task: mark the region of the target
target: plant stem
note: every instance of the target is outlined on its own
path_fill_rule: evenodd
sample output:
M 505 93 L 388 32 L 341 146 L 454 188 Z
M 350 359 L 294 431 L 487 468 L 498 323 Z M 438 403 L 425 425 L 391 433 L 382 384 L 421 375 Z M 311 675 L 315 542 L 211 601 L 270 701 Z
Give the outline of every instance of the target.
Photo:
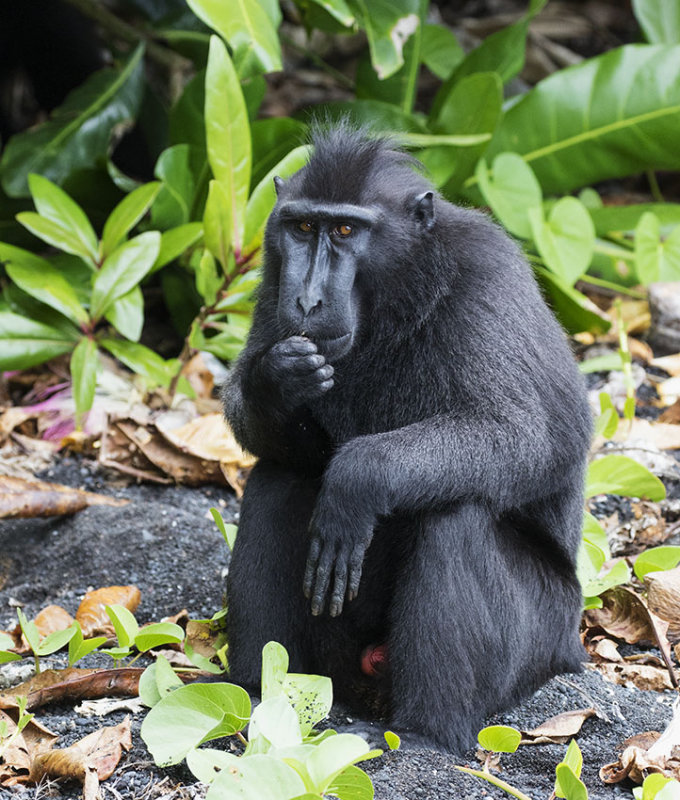
M 246 738 L 243 736 L 242 732 L 238 731 L 235 735 L 239 740 L 240 742 L 246 746 L 247 746 L 248 742 Z
M 419 71 L 421 58 L 422 27 L 425 21 L 426 9 L 427 4 L 421 1 L 419 5 L 419 21 L 417 29 L 412 35 L 412 49 L 410 62 L 407 66 L 407 78 L 402 105 L 402 111 L 406 114 L 412 114 L 416 96 L 417 82 Z
M 646 174 L 650 188 L 651 193 L 654 200 L 661 203 L 665 202 L 664 198 L 660 189 L 657 177 L 653 170 L 647 170 Z
M 579 278 L 580 282 L 608 289 L 619 294 L 624 294 L 633 298 L 642 300 L 646 297 L 645 293 L 602 279 L 587 274 Z
M 519 800 L 532 800 L 532 798 L 510 784 L 497 777 L 479 770 L 469 768 L 457 765 L 452 765 L 457 769 L 461 771 L 483 779 L 496 786 Z

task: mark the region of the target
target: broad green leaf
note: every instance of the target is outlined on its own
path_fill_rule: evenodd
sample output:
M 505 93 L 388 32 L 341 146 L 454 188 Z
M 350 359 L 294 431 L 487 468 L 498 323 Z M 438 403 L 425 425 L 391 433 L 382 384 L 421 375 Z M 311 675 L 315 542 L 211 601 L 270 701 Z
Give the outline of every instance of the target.
M 79 302 L 76 293 L 63 276 L 50 262 L 25 250 L 0 242 L 0 261 L 4 263 L 4 267 L 11 280 L 28 294 L 59 312 L 78 325 L 85 324 L 89 321 L 88 314 Z
M 618 427 L 619 419 L 618 414 L 610 396 L 610 395 L 605 392 L 601 392 L 599 395 L 599 400 L 601 415 L 609 414 L 611 419 L 602 426 L 602 434 L 607 438 L 613 437 Z
M 205 249 L 196 269 L 196 289 L 205 302 L 205 306 L 212 306 L 215 302 L 218 292 L 224 281 L 223 277 L 219 274 L 216 265 L 215 259 L 209 250 Z
M 590 374 L 596 372 L 608 372 L 623 369 L 623 362 L 619 352 L 613 352 L 605 355 L 588 358 L 579 363 L 579 369 L 582 374 Z
M 401 740 L 400 736 L 392 731 L 387 730 L 384 734 L 384 737 L 387 745 L 390 750 L 395 750 L 399 749 L 401 744 Z
M 138 285 L 125 295 L 114 302 L 109 308 L 105 315 L 106 320 L 120 333 L 131 341 L 138 341 L 141 335 L 144 321 L 144 301 L 141 289 Z
M 310 777 L 316 789 L 325 793 L 328 787 L 343 770 L 355 762 L 380 755 L 381 751 L 371 751 L 366 741 L 358 735 L 350 734 L 338 734 L 322 741 L 309 756 L 306 762 L 306 766 Z
M 357 10 L 368 39 L 372 64 L 379 78 L 384 79 L 394 74 L 404 63 L 403 49 L 408 39 L 418 30 L 420 23 L 420 9 L 419 0 L 370 0 L 354 0 L 353 5 Z
M 242 65 L 241 73 L 244 78 L 260 72 L 273 72 L 282 70 L 280 47 L 276 28 L 261 2 L 257 0 L 235 0 L 226 4 L 221 0 L 187 0 L 188 5 L 197 16 L 218 33 L 228 42 L 238 63 Z
M 21 608 L 17 608 L 17 615 L 22 632 L 29 646 L 35 655 L 38 651 L 40 643 L 41 637 L 36 625 L 33 621 L 29 621 Z
M 633 793 L 636 800 L 680 800 L 680 784 L 677 780 L 670 778 L 658 773 L 652 773 L 645 778 L 641 787 L 637 787 L 633 789 Z
M 207 741 L 236 733 L 245 727 L 250 716 L 250 698 L 243 688 L 227 683 L 184 685 L 160 700 L 151 710 L 142 724 L 141 735 L 158 766 L 164 766 L 179 763 L 190 750 Z M 167 735 L 170 729 L 173 736 Z
M 44 637 L 41 641 L 36 654 L 40 656 L 45 656 L 56 652 L 66 646 L 74 635 L 76 631 L 75 625 L 71 625 L 68 629 L 55 631 Z
M 158 653 L 155 662 L 149 665 L 142 674 L 139 684 L 139 695 L 142 702 L 150 708 L 154 706 L 164 697 L 185 684 L 162 654 Z
M 647 212 L 653 212 L 660 222 L 663 234 L 667 235 L 675 227 L 680 224 L 680 204 L 668 203 L 648 203 L 623 206 L 604 206 L 594 209 L 589 209 L 596 228 L 597 236 L 608 236 L 613 232 L 633 234 L 643 214 Z
M 169 622 L 161 622 L 144 626 L 134 638 L 134 646 L 140 651 L 145 651 L 163 644 L 176 644 L 184 641 L 184 631 L 180 626 Z
M 124 648 L 129 648 L 133 643 L 139 631 L 139 626 L 134 616 L 130 610 L 119 604 L 112 604 L 105 606 L 105 610 L 111 621 L 114 627 L 119 647 Z
M 284 682 L 287 672 L 289 661 L 286 649 L 279 642 L 271 641 L 264 646 L 262 653 L 261 696 L 263 701 L 270 698 L 285 695 Z
M 212 180 L 209 185 L 209 189 L 203 218 L 204 238 L 206 247 L 209 251 L 220 263 L 226 274 L 230 266 L 232 251 L 233 220 L 231 202 L 231 198 L 224 186 L 216 180 Z
M 326 790 L 326 794 L 344 800 L 373 800 L 374 796 L 374 788 L 370 777 L 361 769 L 353 765 L 345 769 L 334 778 Z M 318 795 L 312 795 L 315 799 Z
M 534 272 L 539 283 L 549 299 L 550 304 L 559 321 L 569 333 L 576 333 L 584 331 L 589 331 L 593 333 L 602 333 L 608 331 L 611 325 L 591 300 L 563 281 L 547 269 L 534 265 Z
M 308 736 L 316 724 L 328 716 L 331 709 L 333 696 L 332 683 L 331 679 L 325 676 L 290 673 L 285 676 L 283 683 L 285 694 L 297 713 L 303 737 Z
M 185 224 L 190 221 L 192 205 L 196 189 L 195 179 L 191 165 L 191 150 L 188 144 L 178 144 L 168 148 L 161 153 L 156 163 L 154 174 L 162 182 L 160 191 L 154 202 L 151 214 L 152 226 L 163 230 Z
M 259 754 L 253 755 L 246 758 L 239 758 L 230 754 L 225 754 L 231 757 L 223 760 L 224 766 L 211 783 L 206 796 L 206 800 L 291 800 L 305 794 L 305 786 L 301 777 L 287 764 L 275 757 Z
M 557 796 L 568 798 L 568 800 L 588 800 L 588 793 L 586 788 L 582 781 L 576 776 L 570 766 L 564 763 L 556 765 L 556 778 L 561 790 L 562 794 Z
M 351 10 L 344 0 L 311 0 L 317 5 L 322 8 L 342 25 L 347 28 L 354 23 L 355 19 Z
M 90 312 L 94 319 L 99 319 L 111 306 L 115 301 L 137 286 L 152 268 L 160 250 L 160 234 L 155 231 L 143 233 L 119 246 L 104 262 L 93 283 Z
M 532 170 L 521 157 L 513 153 L 502 153 L 494 159 L 490 175 L 485 159 L 481 159 L 477 165 L 476 174 L 481 192 L 496 216 L 509 232 L 524 239 L 531 239 L 532 231 L 528 213 L 529 209 L 540 207 L 543 198 L 541 189 Z
M 153 267 L 151 271 L 154 272 L 179 256 L 192 246 L 199 242 L 203 234 L 203 226 L 202 222 L 191 222 L 163 232 L 161 235 L 161 242 L 159 252 Z
M 214 521 L 223 537 L 231 553 L 233 549 L 238 529 L 236 525 L 232 524 L 225 524 L 220 512 L 216 507 L 212 507 L 209 509 Z
M 187 753 L 186 760 L 187 766 L 196 779 L 206 784 L 211 784 L 218 772 L 232 765 L 234 757 L 233 754 L 211 748 L 192 749 Z
M 15 646 L 15 642 L 12 636 L 4 632 L 0 631 L 0 648 L 6 649 L 10 649 Z
M 114 129 L 136 118 L 142 98 L 144 79 L 142 58 L 145 47 L 139 45 L 121 69 L 104 69 L 93 74 L 81 85 L 69 94 L 63 104 L 52 113 L 48 121 L 11 137 L 8 141 L 0 161 L 0 179 L 5 190 L 11 197 L 28 196 L 28 174 L 35 173 L 45 176 L 56 183 L 61 183 L 74 171 L 95 167 L 99 159 L 106 156 Z
M 98 241 L 94 230 L 89 220 L 81 207 L 61 188 L 44 176 L 36 174 L 29 174 L 28 179 L 29 187 L 37 210 L 40 215 L 69 233 L 78 244 L 78 250 L 74 253 L 96 261 L 98 253 Z
M 253 712 L 248 729 L 248 740 L 254 742 L 260 737 L 264 738 L 270 746 L 281 748 L 302 744 L 302 734 L 296 712 L 284 696 L 267 698 L 261 702 Z
M 508 726 L 498 725 L 484 727 L 478 734 L 477 738 L 480 745 L 483 749 L 495 752 L 512 753 L 516 751 L 519 746 L 522 737 L 520 732 L 516 729 Z
M 72 350 L 81 335 L 75 327 L 71 336 L 64 332 L 14 313 L 7 311 L 0 311 L 0 370 L 26 369 Z
M 579 778 L 581 774 L 583 761 L 582 754 L 575 739 L 571 739 L 564 758 L 561 763 L 567 765 L 570 769 L 574 777 Z M 556 777 L 554 792 L 556 797 L 561 798 L 569 797 L 562 788 L 559 781 L 559 777 Z M 570 795 L 568 800 L 571 800 Z
M 585 540 L 597 546 L 605 555 L 606 559 L 610 558 L 610 554 L 608 540 L 606 533 L 595 517 L 588 512 L 584 512 L 584 522 L 582 535 Z
M 451 30 L 442 25 L 436 24 L 424 24 L 422 32 L 422 61 L 429 70 L 441 80 L 446 80 L 464 57 L 464 52 Z
M 443 98 L 440 110 L 430 121 L 431 131 L 436 134 L 457 135 L 493 134 L 501 115 L 502 85 L 497 73 L 488 72 L 468 76 L 456 84 Z M 420 152 L 419 157 L 430 172 L 436 184 L 441 187 L 447 197 L 454 198 L 458 193 L 464 181 L 473 171 L 478 160 L 488 146 L 488 141 L 473 147 L 433 147 Z
M 100 344 L 134 373 L 143 375 L 150 379 L 155 386 L 168 386 L 173 376 L 179 370 L 179 363 L 175 358 L 167 361 L 150 349 L 139 343 L 117 339 L 105 338 L 100 340 Z
M 75 630 L 69 642 L 68 654 L 69 666 L 72 666 L 84 657 L 95 650 L 107 641 L 107 637 L 103 636 L 84 639 L 80 625 L 77 621 L 73 623 Z
M 629 497 L 638 497 L 657 502 L 665 498 L 666 492 L 663 483 L 645 467 L 628 457 L 620 455 L 608 455 L 589 463 L 586 480 L 585 495 L 587 499 L 600 494 L 611 494 Z
M 62 227 L 56 223 L 34 212 L 23 212 L 16 215 L 17 221 L 33 234 L 48 244 L 69 253 L 85 257 L 94 268 L 93 260 L 89 253 L 84 253 L 82 244 L 76 234 Z
M 675 45 L 680 44 L 680 4 L 673 0 L 633 0 L 632 4 L 634 13 L 649 43 Z
M 675 568 L 680 562 L 680 546 L 660 546 L 648 549 L 642 552 L 636 559 L 634 563 L 634 571 L 639 580 L 643 580 L 646 574 L 651 572 L 667 570 Z
M 596 580 L 606 559 L 604 552 L 596 545 L 588 541 L 584 538 L 581 543 L 577 555 L 577 560 L 576 573 L 584 596 L 590 596 L 597 593 L 588 591 L 590 583 Z
M 17 653 L 0 650 L 0 664 L 9 663 L 13 661 L 22 660 L 22 656 Z
M 580 201 L 573 197 L 563 197 L 552 206 L 547 221 L 543 217 L 542 208 L 530 208 L 528 214 L 532 234 L 537 248 L 547 267 L 566 283 L 571 286 L 587 269 L 591 261 L 595 240 L 594 226 L 587 210 Z
M 641 217 L 635 230 L 635 265 L 638 278 L 645 285 L 653 282 L 662 281 L 670 282 L 680 280 L 680 225 L 675 228 L 664 241 L 661 241 L 661 233 L 659 220 L 654 213 L 646 212 Z
M 309 146 L 300 146 L 290 152 L 265 176 L 252 193 L 246 207 L 244 240 L 245 246 L 244 250 L 246 254 L 254 252 L 261 247 L 266 223 L 276 201 L 276 193 L 273 180 L 276 175 L 285 180 L 295 173 L 307 163 L 310 153 Z
M 124 197 L 113 210 L 105 223 L 102 236 L 102 254 L 104 258 L 114 251 L 125 238 L 129 231 L 139 222 L 153 202 L 161 188 L 161 184 L 155 180 L 139 187 Z
M 83 414 L 90 410 L 94 399 L 99 361 L 96 344 L 93 339 L 83 337 L 73 351 L 70 361 L 70 369 L 72 381 L 72 388 L 77 420 L 79 425 Z
M 602 575 L 598 575 L 591 578 L 582 584 L 582 590 L 584 597 L 588 598 L 601 595 L 606 591 L 616 586 L 628 583 L 630 579 L 630 570 L 627 564 L 623 559 L 615 563 L 612 568 Z M 584 543 L 586 549 L 592 552 L 593 545 L 587 542 Z
M 249 192 L 251 169 L 251 154 L 250 131 L 247 112 L 238 78 L 225 47 L 217 37 L 212 37 L 206 75 L 206 90 L 205 113 L 208 158 L 215 178 L 223 187 L 228 198 L 231 218 L 229 230 L 235 250 L 241 251 L 243 243 L 244 216 Z
M 649 169 L 680 169 L 680 149 L 675 146 L 680 118 L 680 48 L 660 45 L 627 45 L 558 72 L 546 78 L 507 109 L 489 149 L 491 154 L 507 151 L 516 151 L 531 165 L 545 193 L 562 193 L 606 179 L 634 174 Z

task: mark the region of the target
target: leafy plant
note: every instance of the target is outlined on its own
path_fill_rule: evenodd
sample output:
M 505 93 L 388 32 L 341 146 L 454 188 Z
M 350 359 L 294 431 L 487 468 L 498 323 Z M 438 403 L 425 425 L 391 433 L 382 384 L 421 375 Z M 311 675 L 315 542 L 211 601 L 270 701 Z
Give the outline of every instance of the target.
M 64 630 L 54 632 L 43 637 L 33 621 L 29 621 L 21 609 L 17 607 L 17 614 L 22 632 L 27 642 L 33 653 L 35 665 L 35 671 L 37 675 L 41 672 L 40 663 L 40 658 L 56 652 L 68 644 L 76 629 L 74 625 Z
M 288 655 L 281 645 L 271 642 L 263 648 L 262 702 L 251 714 L 250 699 L 244 690 L 232 684 L 193 685 L 181 686 L 161 664 L 155 665 L 155 688 L 143 677 L 143 698 L 154 705 L 142 724 L 142 737 L 158 765 L 178 764 L 184 758 L 197 779 L 210 784 L 207 798 L 270 797 L 284 800 L 332 795 L 344 800 L 362 800 L 374 797 L 370 777 L 355 766 L 357 762 L 380 755 L 380 750 L 371 751 L 362 737 L 328 731 L 316 733 L 313 726 L 329 713 L 332 701 L 331 679 L 318 676 L 288 674 Z M 212 740 L 235 734 L 246 747 L 242 756 L 199 746 Z M 247 740 L 241 732 L 248 726 Z
M 18 714 L 18 718 L 16 724 L 16 728 L 10 735 L 7 720 L 0 720 L 0 760 L 4 753 L 20 735 L 23 730 L 34 717 L 34 714 L 26 711 L 28 698 L 24 696 L 16 696 L 15 699 L 17 704 Z
M 184 630 L 176 624 L 168 622 L 154 623 L 140 628 L 133 614 L 124 606 L 118 604 L 106 605 L 105 610 L 114 627 L 119 646 L 104 651 L 113 657 L 115 663 L 131 656 L 135 650 L 139 651 L 127 664 L 132 665 L 143 653 L 153 648 L 166 644 L 178 644 L 184 640 Z

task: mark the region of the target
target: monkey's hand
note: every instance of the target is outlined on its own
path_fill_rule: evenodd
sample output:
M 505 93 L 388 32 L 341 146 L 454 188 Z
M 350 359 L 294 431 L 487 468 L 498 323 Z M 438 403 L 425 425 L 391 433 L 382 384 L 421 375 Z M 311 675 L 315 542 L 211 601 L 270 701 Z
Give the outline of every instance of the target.
M 333 387 L 333 367 L 326 363 L 324 356 L 318 353 L 316 344 L 303 336 L 292 336 L 273 345 L 263 356 L 259 365 L 260 379 L 266 388 L 274 389 L 280 396 L 281 403 L 288 409 L 292 409 L 320 396 Z
M 310 546 L 306 565 L 303 589 L 306 597 L 311 600 L 312 615 L 320 615 L 324 610 L 330 588 L 329 611 L 333 617 L 341 614 L 345 600 L 351 601 L 357 596 L 365 554 L 372 538 L 378 515 L 372 512 L 370 500 L 363 503 L 363 492 L 353 493 L 347 483 L 343 486 L 326 478 L 310 523 Z

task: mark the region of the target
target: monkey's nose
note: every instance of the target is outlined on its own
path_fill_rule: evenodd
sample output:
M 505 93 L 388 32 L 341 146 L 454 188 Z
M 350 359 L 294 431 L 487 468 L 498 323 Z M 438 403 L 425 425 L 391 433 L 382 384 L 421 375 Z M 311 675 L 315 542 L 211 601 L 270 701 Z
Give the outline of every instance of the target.
M 305 296 L 299 296 L 297 299 L 297 305 L 302 312 L 305 318 L 320 310 L 322 305 L 322 299 L 315 300 Z

